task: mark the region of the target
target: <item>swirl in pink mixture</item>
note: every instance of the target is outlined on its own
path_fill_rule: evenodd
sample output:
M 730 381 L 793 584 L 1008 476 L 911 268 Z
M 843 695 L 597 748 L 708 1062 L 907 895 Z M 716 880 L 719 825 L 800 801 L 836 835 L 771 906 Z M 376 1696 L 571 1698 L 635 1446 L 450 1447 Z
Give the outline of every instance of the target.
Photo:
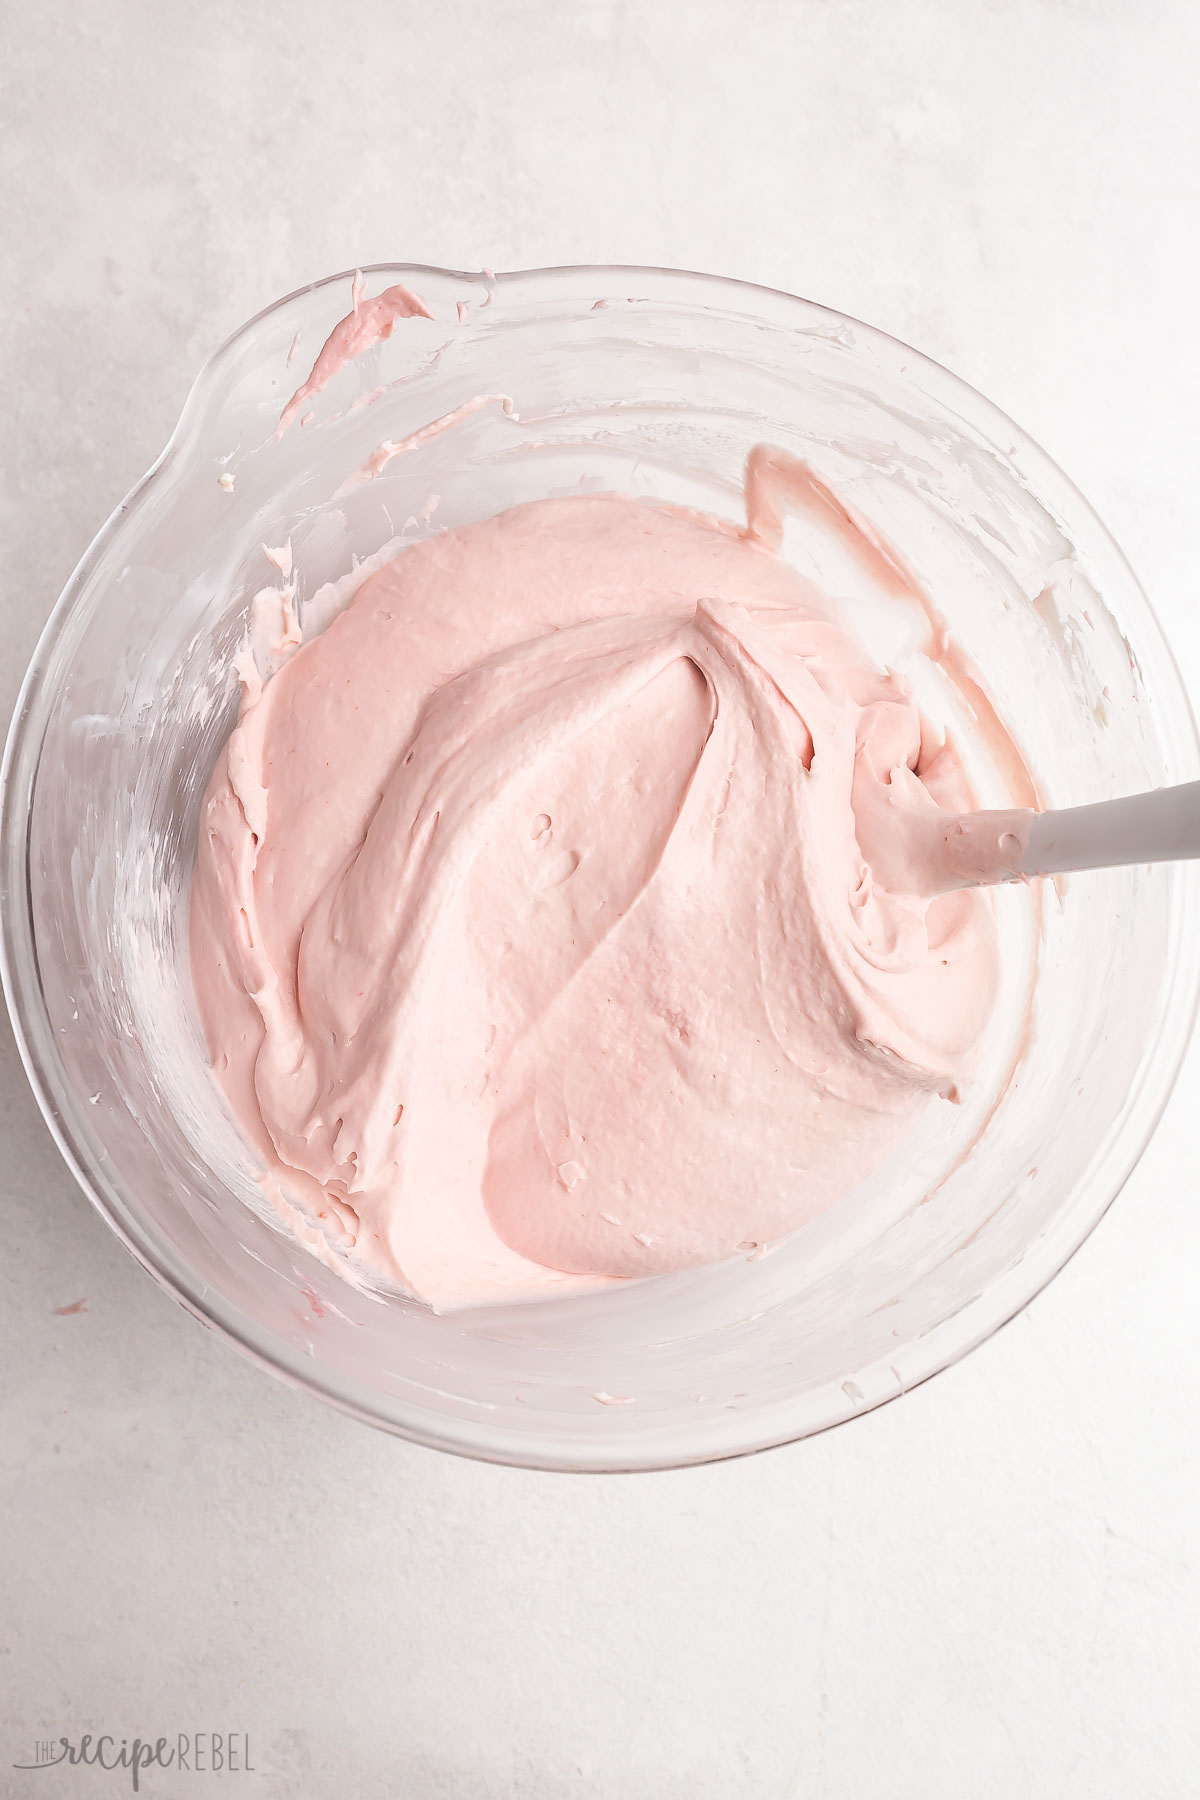
M 221 758 L 206 799 L 190 918 L 195 990 L 216 1073 L 294 1228 L 326 1256 L 339 1250 L 438 1307 L 554 1292 L 714 1262 L 791 1232 L 848 1193 L 903 1141 L 936 1094 L 952 1098 L 970 1077 L 997 986 L 997 938 L 989 896 L 973 890 L 927 900 L 880 885 L 860 848 L 897 795 L 909 809 L 968 808 L 972 798 L 954 751 L 921 717 L 903 680 L 878 667 L 831 603 L 764 544 L 712 519 L 616 495 L 538 502 L 412 546 L 370 577 L 327 632 L 300 648 L 245 711 Z

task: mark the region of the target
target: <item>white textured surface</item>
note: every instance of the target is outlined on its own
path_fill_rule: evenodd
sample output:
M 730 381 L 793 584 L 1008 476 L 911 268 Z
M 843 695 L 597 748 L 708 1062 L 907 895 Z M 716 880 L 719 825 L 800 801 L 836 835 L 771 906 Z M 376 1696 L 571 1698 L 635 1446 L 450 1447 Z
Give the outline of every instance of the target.
M 0 1436 L 0 1793 L 95 1800 L 129 1790 L 127 1774 L 9 1771 L 50 1733 L 249 1731 L 254 1776 L 145 1775 L 141 1791 L 168 1799 L 226 1791 L 263 1800 L 697 1800 L 765 1795 L 782 1800 L 1153 1800 L 1196 1793 L 1200 1732 L 1199 1058 L 1194 1055 L 1154 1145 L 1117 1206 L 1064 1275 L 1000 1337 L 918 1393 L 829 1437 L 748 1462 L 674 1476 L 575 1480 L 471 1467 L 379 1437 L 274 1384 L 190 1321 L 128 1259 L 61 1168 L 6 1039 L 0 1051 L 3 1413 Z M 638 5 L 616 0 L 361 0 L 357 6 L 44 0 L 10 11 L 0 78 L 4 584 L 4 708 L 53 599 L 96 526 L 165 440 L 195 366 L 233 326 L 282 291 L 354 262 L 399 258 L 466 266 L 621 260 L 695 266 L 784 286 L 872 320 L 939 357 L 1013 413 L 1076 478 L 1129 551 L 1200 694 L 1198 347 L 1200 17 L 1191 0 L 674 0 Z

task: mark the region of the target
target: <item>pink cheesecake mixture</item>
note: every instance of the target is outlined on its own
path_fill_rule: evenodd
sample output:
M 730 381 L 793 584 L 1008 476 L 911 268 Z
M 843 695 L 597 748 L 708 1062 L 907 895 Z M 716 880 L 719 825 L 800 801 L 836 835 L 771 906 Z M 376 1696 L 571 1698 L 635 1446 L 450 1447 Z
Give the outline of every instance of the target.
M 262 689 L 254 681 L 205 799 L 191 909 L 193 983 L 216 1075 L 264 1171 L 264 1185 L 302 1239 L 326 1258 L 382 1276 L 437 1308 L 576 1290 L 718 1262 L 782 1238 L 844 1198 L 901 1146 L 928 1109 L 970 1085 L 997 990 L 999 950 L 991 897 L 979 888 L 936 894 L 904 821 L 927 824 L 971 807 L 973 798 L 954 744 L 921 713 L 905 680 L 877 663 L 835 604 L 778 555 L 777 453 L 750 459 L 750 527 L 615 494 L 539 501 L 411 545 L 369 577 L 326 631 L 297 649 Z

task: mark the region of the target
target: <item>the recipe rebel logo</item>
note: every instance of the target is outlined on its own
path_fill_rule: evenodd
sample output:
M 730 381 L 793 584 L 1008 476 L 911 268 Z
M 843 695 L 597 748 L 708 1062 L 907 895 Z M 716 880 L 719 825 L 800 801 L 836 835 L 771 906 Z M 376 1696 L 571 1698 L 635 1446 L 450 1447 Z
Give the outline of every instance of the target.
M 127 1772 L 133 1792 L 139 1792 L 142 1773 L 152 1769 L 172 1770 L 178 1773 L 223 1775 L 255 1772 L 248 1733 L 227 1732 L 193 1732 L 147 1738 L 87 1733 L 73 1739 L 65 1735 L 36 1741 L 32 1760 L 15 1761 L 11 1767 L 29 1772 L 64 1766 Z

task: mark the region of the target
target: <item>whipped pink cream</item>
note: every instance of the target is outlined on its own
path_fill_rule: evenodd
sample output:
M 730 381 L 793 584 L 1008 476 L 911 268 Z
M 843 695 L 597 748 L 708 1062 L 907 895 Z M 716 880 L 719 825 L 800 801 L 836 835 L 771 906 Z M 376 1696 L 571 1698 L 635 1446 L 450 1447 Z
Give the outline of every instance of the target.
M 363 299 L 363 276 L 358 270 L 352 281 L 352 311 L 337 324 L 323 345 L 307 378 L 294 392 L 282 411 L 276 437 L 280 437 L 302 410 L 308 400 L 318 394 L 348 361 L 355 359 L 376 344 L 389 338 L 398 320 L 417 317 L 433 319 L 423 299 L 402 283 L 397 283 L 373 298 Z M 296 346 L 294 341 L 286 362 L 290 365 Z
M 963 812 L 973 800 L 954 747 L 922 717 L 904 680 L 876 664 L 835 606 L 770 547 L 775 518 L 763 499 L 763 541 L 712 518 L 615 495 L 538 502 L 410 546 L 366 580 L 344 612 L 247 699 L 205 799 L 190 921 L 193 983 L 216 1074 L 264 1169 L 264 1183 L 305 1241 L 336 1263 L 345 1257 L 439 1308 L 578 1288 L 716 1262 L 787 1235 L 846 1195 L 902 1144 L 936 1096 L 953 1099 L 971 1078 L 997 988 L 998 946 L 990 896 L 974 890 L 925 897 L 919 854 L 883 855 L 893 886 L 871 864 L 893 818 Z

